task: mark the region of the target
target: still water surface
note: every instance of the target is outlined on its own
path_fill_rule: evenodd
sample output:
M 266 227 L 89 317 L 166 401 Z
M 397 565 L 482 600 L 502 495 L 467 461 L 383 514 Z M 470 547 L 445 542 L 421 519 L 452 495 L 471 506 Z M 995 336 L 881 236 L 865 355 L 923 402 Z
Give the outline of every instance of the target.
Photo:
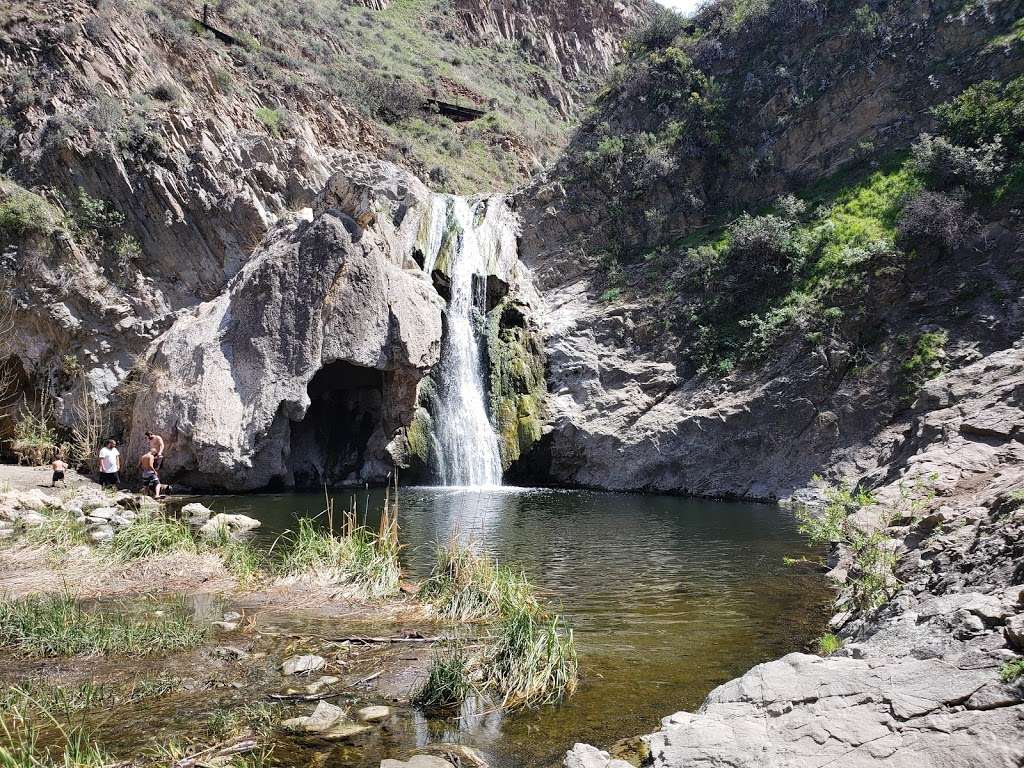
M 830 594 L 822 575 L 783 566 L 783 556 L 807 553 L 791 511 L 770 505 L 696 500 L 670 496 L 617 494 L 573 490 L 406 488 L 400 490 L 400 519 L 404 566 L 413 579 L 429 573 L 433 543 L 454 535 L 471 539 L 503 562 L 516 562 L 569 619 L 576 634 L 583 680 L 578 693 L 565 704 L 503 718 L 495 715 L 463 723 L 459 732 L 435 724 L 410 728 L 410 739 L 453 738 L 477 748 L 497 766 L 556 765 L 574 741 L 588 741 L 606 748 L 619 739 L 653 730 L 661 717 L 681 709 L 695 709 L 711 689 L 760 662 L 803 648 L 821 632 Z M 217 511 L 244 513 L 264 522 L 257 535 L 267 543 L 294 526 L 297 516 L 316 516 L 325 507 L 322 493 L 214 497 L 205 501 Z M 368 509 L 371 526 L 384 495 L 366 491 L 335 495 L 338 510 L 354 502 L 360 511 Z

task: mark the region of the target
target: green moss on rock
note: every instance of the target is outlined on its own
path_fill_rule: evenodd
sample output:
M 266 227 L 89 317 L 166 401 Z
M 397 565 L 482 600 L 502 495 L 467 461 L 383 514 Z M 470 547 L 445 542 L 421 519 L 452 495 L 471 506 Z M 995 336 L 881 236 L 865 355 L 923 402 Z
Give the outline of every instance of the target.
M 541 438 L 544 415 L 543 405 L 546 388 L 542 347 L 527 324 L 522 306 L 513 299 L 505 299 L 488 314 L 487 343 L 491 408 L 499 438 L 503 468 L 507 469 Z

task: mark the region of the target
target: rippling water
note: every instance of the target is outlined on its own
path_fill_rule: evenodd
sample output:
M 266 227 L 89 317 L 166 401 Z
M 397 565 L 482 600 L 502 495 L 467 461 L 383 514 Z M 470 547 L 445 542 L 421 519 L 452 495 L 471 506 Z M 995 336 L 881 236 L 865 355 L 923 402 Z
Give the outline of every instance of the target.
M 587 741 L 606 747 L 621 738 L 651 731 L 665 714 L 697 707 L 711 689 L 762 661 L 802 648 L 822 631 L 829 591 L 822 576 L 785 567 L 782 556 L 807 552 L 790 511 L 769 505 L 704 501 L 665 496 L 551 490 L 503 489 L 403 488 L 400 521 L 406 568 L 414 578 L 429 571 L 433 542 L 455 535 L 471 539 L 504 562 L 517 562 L 570 619 L 576 633 L 584 678 L 579 692 L 566 704 L 504 718 L 495 715 L 464 723 L 459 734 L 434 722 L 412 725 L 406 737 L 419 743 L 453 737 L 479 748 L 498 766 L 556 765 L 573 741 Z M 268 541 L 294 525 L 297 516 L 318 514 L 324 507 L 323 495 L 288 494 L 213 498 L 207 502 L 218 511 L 245 513 L 264 521 L 259 535 Z M 368 510 L 371 526 L 382 496 L 381 492 L 337 495 L 338 509 L 354 501 L 359 511 Z

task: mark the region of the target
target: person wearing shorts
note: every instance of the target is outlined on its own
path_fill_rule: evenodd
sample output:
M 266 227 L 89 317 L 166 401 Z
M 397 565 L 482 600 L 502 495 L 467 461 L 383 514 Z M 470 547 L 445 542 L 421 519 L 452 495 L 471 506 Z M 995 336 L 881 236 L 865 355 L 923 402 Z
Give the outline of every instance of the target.
M 157 455 L 155 451 L 151 450 L 144 453 L 140 458 L 139 464 L 141 471 L 141 478 L 143 485 L 143 491 L 151 491 L 156 499 L 161 497 L 161 485 L 156 466 Z
M 65 476 L 68 466 L 62 459 L 61 454 L 55 454 L 51 466 L 53 472 L 52 477 L 51 487 L 55 487 L 57 482 L 62 482 L 66 488 L 67 485 Z

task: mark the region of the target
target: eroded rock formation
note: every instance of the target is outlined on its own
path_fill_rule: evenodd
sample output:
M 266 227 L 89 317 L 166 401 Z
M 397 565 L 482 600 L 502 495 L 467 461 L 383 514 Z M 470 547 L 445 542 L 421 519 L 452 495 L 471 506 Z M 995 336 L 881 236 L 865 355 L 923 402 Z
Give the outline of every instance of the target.
M 249 490 L 275 484 L 383 481 L 394 466 L 388 448 L 412 419 L 419 381 L 438 360 L 443 302 L 412 259 L 422 217 L 429 206 L 429 192 L 415 177 L 385 163 L 352 160 L 344 171 L 334 175 L 316 201 L 311 217 L 302 217 L 273 231 L 221 297 L 184 312 L 151 352 L 134 411 L 131 445 L 140 452 L 145 429 L 162 433 L 168 444 L 165 474 L 193 486 Z

